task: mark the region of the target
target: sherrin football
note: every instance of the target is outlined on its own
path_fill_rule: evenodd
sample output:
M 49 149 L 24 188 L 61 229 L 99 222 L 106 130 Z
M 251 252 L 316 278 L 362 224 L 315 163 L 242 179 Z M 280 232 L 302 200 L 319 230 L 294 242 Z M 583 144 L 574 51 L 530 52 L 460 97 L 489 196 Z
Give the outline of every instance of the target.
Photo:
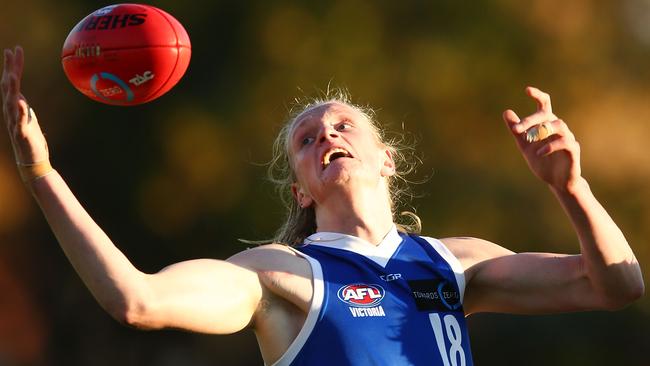
M 160 9 L 148 5 L 132 4 L 119 4 L 105 7 L 93 12 L 78 23 L 72 30 L 65 41 L 62 52 L 62 62 L 65 73 L 75 88 L 88 97 L 100 102 L 115 105 L 135 105 L 145 103 L 161 96 L 171 89 L 181 78 L 189 65 L 191 54 L 191 46 L 188 34 L 180 23 L 174 17 Z

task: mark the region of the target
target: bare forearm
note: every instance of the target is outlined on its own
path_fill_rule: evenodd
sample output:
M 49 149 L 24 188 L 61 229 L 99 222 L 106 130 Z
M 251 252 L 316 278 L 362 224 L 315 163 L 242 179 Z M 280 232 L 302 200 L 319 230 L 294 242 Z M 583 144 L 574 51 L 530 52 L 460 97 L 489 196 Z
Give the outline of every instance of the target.
M 582 178 L 569 190 L 552 189 L 569 217 L 575 229 L 580 242 L 582 258 L 585 270 L 594 287 L 598 291 L 610 302 L 624 304 L 640 296 L 643 292 L 643 281 L 639 265 L 632 250 L 620 229 L 592 193 L 586 180 Z
M 136 269 L 123 254 L 115 246 L 104 232 L 93 220 L 81 205 L 58 173 L 54 173 L 30 183 L 30 188 L 34 197 L 40 206 L 50 226 L 67 257 L 88 288 L 104 309 L 117 319 L 123 321 L 127 311 L 135 305 L 135 295 L 143 293 L 143 279 L 146 275 Z

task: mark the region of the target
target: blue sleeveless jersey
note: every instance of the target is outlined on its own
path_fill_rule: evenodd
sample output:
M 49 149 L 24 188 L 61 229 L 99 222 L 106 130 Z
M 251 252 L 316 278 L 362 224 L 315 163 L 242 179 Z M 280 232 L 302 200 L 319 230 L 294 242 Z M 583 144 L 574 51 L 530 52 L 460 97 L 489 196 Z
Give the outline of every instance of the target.
M 314 293 L 310 310 L 302 329 L 287 351 L 274 365 L 329 365 L 391 365 L 473 366 L 467 329 L 462 304 L 465 284 L 462 267 L 450 251 L 437 239 L 400 234 L 394 227 L 377 247 L 356 237 L 337 233 L 316 233 L 305 240 L 305 244 L 295 249 L 310 262 L 313 275 Z

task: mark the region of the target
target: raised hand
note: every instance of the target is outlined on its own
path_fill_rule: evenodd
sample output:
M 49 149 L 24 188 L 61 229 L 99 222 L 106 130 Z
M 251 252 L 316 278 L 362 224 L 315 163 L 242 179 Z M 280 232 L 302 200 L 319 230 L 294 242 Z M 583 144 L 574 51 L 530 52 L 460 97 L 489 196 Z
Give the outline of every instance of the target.
M 13 50 L 4 49 L 4 65 L 1 82 L 1 86 L 4 118 L 12 145 L 19 170 L 24 181 L 30 181 L 40 177 L 52 171 L 49 161 L 49 156 L 46 141 L 34 112 L 29 106 L 21 91 L 21 81 L 24 63 L 24 55 L 22 47 L 18 46 Z
M 580 154 L 580 147 L 573 134 L 563 120 L 557 118 L 553 113 L 549 95 L 534 87 L 526 87 L 526 93 L 538 103 L 536 112 L 520 120 L 515 112 L 509 109 L 503 113 L 503 118 L 514 137 L 518 147 L 526 160 L 530 168 L 536 176 L 553 187 L 560 190 L 570 190 L 581 179 Z

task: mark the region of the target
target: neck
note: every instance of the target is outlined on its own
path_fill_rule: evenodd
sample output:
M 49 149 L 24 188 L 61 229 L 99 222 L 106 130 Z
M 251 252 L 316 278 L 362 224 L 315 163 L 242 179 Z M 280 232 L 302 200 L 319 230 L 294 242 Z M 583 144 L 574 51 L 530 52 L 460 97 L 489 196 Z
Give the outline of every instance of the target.
M 327 201 L 317 206 L 315 212 L 318 231 L 336 232 L 358 237 L 375 245 L 379 244 L 393 226 L 392 212 L 387 194 L 378 196 L 375 192 L 366 191 L 343 194 L 340 198 L 335 195 L 330 197 Z M 378 197 L 387 197 L 379 200 Z

